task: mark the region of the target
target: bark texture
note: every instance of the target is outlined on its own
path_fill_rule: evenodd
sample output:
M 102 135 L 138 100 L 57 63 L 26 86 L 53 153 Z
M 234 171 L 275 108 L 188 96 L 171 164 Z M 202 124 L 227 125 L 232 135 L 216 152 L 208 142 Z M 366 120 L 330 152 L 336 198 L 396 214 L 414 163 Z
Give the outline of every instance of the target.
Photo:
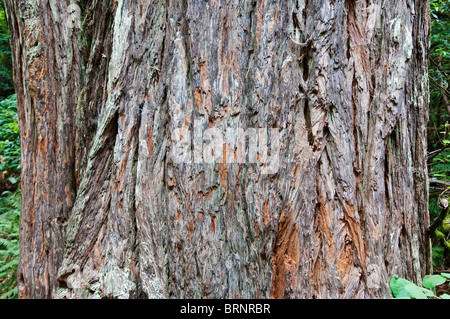
M 15 64 L 15 82 L 19 105 L 23 168 L 20 269 L 18 273 L 20 298 L 378 298 L 390 296 L 388 281 L 394 273 L 417 282 L 430 270 L 430 244 L 426 234 L 428 223 L 426 150 L 427 92 L 428 1 L 416 0 L 282 0 L 180 0 L 176 1 L 102 0 L 6 0 Z M 280 133 L 279 170 L 265 175 L 262 163 L 199 163 L 194 158 L 201 148 L 195 141 L 196 126 L 201 132 L 209 128 L 228 129 L 270 128 Z M 194 141 L 185 147 L 193 150 L 183 164 L 172 153 L 180 139 Z M 223 156 L 237 157 L 238 141 L 224 142 Z M 72 22 L 79 12 L 81 23 Z M 257 153 L 258 160 L 268 154 Z

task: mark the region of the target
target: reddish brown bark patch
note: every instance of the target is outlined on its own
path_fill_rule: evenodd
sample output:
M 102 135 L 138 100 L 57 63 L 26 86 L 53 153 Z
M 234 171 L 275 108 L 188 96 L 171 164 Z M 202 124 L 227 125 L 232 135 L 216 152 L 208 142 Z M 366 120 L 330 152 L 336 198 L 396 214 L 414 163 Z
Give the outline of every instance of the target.
M 281 299 L 284 297 L 286 288 L 294 289 L 295 285 L 298 265 L 300 257 L 299 253 L 298 230 L 298 225 L 294 222 L 291 211 L 283 211 L 279 223 L 277 233 L 272 265 L 273 274 L 271 290 L 271 298 L 276 299 Z

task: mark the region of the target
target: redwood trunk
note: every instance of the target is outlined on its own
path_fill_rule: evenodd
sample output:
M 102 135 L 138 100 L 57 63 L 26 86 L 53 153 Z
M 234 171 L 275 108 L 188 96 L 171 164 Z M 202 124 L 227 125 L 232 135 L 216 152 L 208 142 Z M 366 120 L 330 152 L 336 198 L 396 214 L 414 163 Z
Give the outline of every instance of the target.
M 250 1 L 197 0 L 171 1 L 103 0 L 6 0 L 6 6 L 11 28 L 22 145 L 22 202 L 20 267 L 18 273 L 20 298 L 380 298 L 390 296 L 388 281 L 394 273 L 417 282 L 430 270 L 430 243 L 425 232 L 429 223 L 426 155 L 427 91 L 428 1 L 419 0 L 346 0 Z M 269 132 L 266 137 L 268 153 L 260 146 L 255 154 L 233 139 L 211 144 L 225 160 L 205 164 L 209 144 L 196 135 L 215 129 L 220 132 L 238 128 L 248 133 L 243 145 L 251 145 L 252 132 Z M 280 163 L 274 170 L 267 170 L 268 157 L 276 163 L 277 155 Z M 263 136 L 257 135 L 258 145 L 265 145 Z

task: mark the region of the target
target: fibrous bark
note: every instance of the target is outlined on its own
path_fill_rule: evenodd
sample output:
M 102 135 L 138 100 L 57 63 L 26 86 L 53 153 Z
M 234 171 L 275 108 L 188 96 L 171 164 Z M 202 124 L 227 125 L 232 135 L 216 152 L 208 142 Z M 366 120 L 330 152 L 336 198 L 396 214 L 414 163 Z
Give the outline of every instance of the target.
M 430 247 L 427 231 L 428 223 L 426 162 L 428 2 L 419 0 L 345 0 L 251 1 L 191 0 L 175 1 L 99 0 L 6 0 L 12 36 L 22 144 L 22 184 L 21 255 L 18 276 L 20 297 L 89 298 L 373 298 L 389 296 L 388 280 L 395 273 L 417 282 L 430 270 Z M 225 138 L 223 143 L 208 143 L 204 131 L 225 132 L 247 132 L 250 138 Z M 260 142 L 255 162 L 249 149 L 239 145 L 250 145 L 253 137 Z M 208 164 L 202 156 L 209 152 L 226 160 Z M 267 170 L 268 158 L 280 160 L 275 170 Z

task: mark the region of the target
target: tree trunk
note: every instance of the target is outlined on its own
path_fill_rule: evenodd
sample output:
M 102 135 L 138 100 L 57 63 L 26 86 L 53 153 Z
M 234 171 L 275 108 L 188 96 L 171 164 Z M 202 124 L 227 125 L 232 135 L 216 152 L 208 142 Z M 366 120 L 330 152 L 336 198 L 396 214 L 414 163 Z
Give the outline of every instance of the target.
M 20 298 L 379 298 L 390 296 L 388 281 L 394 273 L 417 282 L 430 270 L 430 243 L 425 232 L 429 224 L 426 155 L 427 91 L 428 1 L 419 0 L 297 0 L 225 1 L 221 0 L 145 1 L 123 0 L 6 0 L 6 5 L 11 29 L 22 146 L 22 188 L 21 247 L 18 277 Z

